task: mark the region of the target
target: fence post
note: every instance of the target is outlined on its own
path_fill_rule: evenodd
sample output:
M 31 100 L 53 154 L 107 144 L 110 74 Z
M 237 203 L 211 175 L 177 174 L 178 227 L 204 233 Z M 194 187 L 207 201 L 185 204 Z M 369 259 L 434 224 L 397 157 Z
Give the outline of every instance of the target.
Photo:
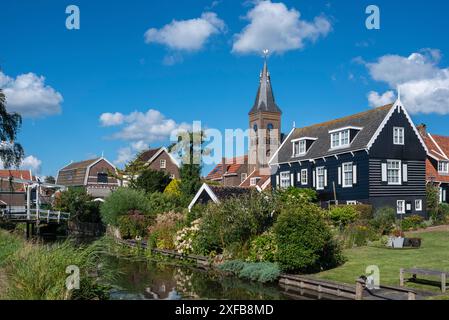
M 50 210 L 48 210 L 47 215 L 47 223 L 49 223 L 50 219 Z
M 363 280 L 359 279 L 356 282 L 356 287 L 355 300 L 363 300 L 363 290 L 364 292 Z
M 60 221 L 61 211 L 58 211 L 58 221 L 57 219 L 59 225 Z

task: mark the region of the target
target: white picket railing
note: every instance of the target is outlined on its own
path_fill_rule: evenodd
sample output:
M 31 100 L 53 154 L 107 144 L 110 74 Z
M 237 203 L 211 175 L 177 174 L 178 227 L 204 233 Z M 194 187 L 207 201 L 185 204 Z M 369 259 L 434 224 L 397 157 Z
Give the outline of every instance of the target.
M 70 213 L 67 213 L 59 211 L 55 211 L 39 209 L 40 210 L 34 209 L 30 209 L 29 215 L 26 211 L 17 209 L 7 210 L 9 209 L 5 209 L 1 211 L 1 216 L 5 218 L 10 220 L 21 221 L 34 221 L 38 220 L 43 221 L 60 223 L 62 221 L 67 221 L 70 217 Z

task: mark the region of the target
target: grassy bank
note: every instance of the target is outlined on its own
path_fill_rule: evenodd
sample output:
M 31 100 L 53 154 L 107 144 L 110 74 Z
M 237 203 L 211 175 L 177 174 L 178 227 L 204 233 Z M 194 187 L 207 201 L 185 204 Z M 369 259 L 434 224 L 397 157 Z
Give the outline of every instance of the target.
M 47 245 L 27 242 L 13 234 L 0 230 L 0 266 L 1 282 L 0 299 L 35 300 L 95 299 L 107 298 L 106 288 L 100 285 L 97 281 L 98 265 L 101 261 L 101 245 L 95 244 L 79 248 L 68 241 L 62 243 Z M 66 280 L 69 275 L 66 271 L 67 266 L 77 266 L 80 271 L 80 278 L 81 290 L 69 291 L 66 287 Z
M 382 284 L 388 285 L 399 286 L 399 272 L 400 268 L 409 268 L 416 267 L 430 269 L 449 271 L 449 231 L 435 231 L 410 234 L 411 237 L 417 237 L 422 238 L 422 247 L 419 249 L 414 249 L 394 250 L 385 248 L 369 247 L 363 247 L 346 250 L 344 253 L 347 258 L 347 262 L 343 265 L 337 268 L 317 274 L 319 278 L 342 282 L 350 284 L 354 284 L 357 277 L 364 274 L 367 266 L 376 265 L 380 268 L 380 279 Z M 413 288 L 431 291 L 438 291 L 439 287 L 419 284 L 409 283 L 406 285 Z M 430 280 L 439 281 L 435 278 L 427 278 Z

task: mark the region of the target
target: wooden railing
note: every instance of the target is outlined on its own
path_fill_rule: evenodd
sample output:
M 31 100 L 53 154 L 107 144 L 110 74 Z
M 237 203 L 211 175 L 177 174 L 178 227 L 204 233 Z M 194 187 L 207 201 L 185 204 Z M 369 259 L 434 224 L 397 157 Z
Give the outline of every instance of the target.
M 59 211 L 55 211 L 39 209 L 40 210 L 34 209 L 30 209 L 29 212 L 22 210 L 11 210 L 5 209 L 1 211 L 1 216 L 7 220 L 18 221 L 36 221 L 38 220 L 44 222 L 51 223 L 49 222 L 55 223 L 59 223 L 62 221 L 67 221 L 70 217 L 70 213 L 67 213 Z

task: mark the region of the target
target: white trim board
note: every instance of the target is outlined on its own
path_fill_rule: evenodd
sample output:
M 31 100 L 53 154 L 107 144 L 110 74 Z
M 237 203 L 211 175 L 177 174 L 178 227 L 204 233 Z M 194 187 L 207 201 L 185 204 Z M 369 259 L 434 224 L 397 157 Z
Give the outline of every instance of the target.
M 199 198 L 203 191 L 206 191 L 211 198 L 213 202 L 217 204 L 221 202 L 219 200 L 210 188 L 206 183 L 203 183 L 203 184 L 191 202 L 188 207 L 189 212 L 191 212 L 191 210 Z

